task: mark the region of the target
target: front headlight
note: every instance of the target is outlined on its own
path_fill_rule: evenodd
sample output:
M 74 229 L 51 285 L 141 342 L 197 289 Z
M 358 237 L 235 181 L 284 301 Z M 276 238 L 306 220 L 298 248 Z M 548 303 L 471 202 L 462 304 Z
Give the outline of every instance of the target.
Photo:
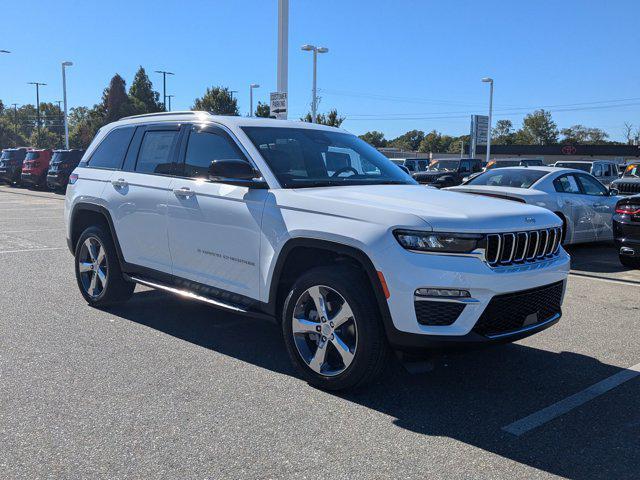
M 427 232 L 404 230 L 397 230 L 393 232 L 401 246 L 408 250 L 431 252 L 452 253 L 469 253 L 475 250 L 484 236 L 480 234 L 447 233 L 435 232 Z

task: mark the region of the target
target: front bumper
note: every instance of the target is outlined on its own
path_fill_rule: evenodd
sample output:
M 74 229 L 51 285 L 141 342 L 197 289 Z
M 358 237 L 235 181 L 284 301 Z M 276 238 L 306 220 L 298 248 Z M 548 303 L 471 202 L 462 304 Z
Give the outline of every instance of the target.
M 38 185 L 43 183 L 45 174 L 36 172 L 24 172 L 24 170 L 21 174 L 21 179 L 22 183 L 33 185 Z
M 557 256 L 534 263 L 495 268 L 490 267 L 478 257 L 423 254 L 410 252 L 398 247 L 400 251 L 394 248 L 388 249 L 377 264 L 384 275 L 391 295 L 387 302 L 390 316 L 386 323 L 386 328 L 390 343 L 397 348 L 433 347 L 460 344 L 499 343 L 525 337 L 547 328 L 559 320 L 561 311 L 556 311 L 535 320 L 534 324 L 513 329 L 510 334 L 503 337 L 489 337 L 473 330 L 493 298 L 509 293 L 522 292 L 562 282 L 562 297 L 571 259 L 562 248 Z M 468 291 L 471 297 L 453 323 L 446 325 L 427 325 L 419 323 L 416 311 L 416 300 L 415 291 L 419 288 L 459 289 Z
M 5 167 L 0 167 L 0 181 L 11 182 L 16 182 L 20 180 L 22 167 L 7 166 Z

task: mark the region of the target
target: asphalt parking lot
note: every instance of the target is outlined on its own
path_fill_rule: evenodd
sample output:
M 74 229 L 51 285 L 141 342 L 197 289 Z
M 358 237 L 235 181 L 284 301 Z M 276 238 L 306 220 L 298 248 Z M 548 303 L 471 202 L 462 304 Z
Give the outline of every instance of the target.
M 461 353 L 434 354 L 429 361 L 414 366 L 392 362 L 380 382 L 364 391 L 337 395 L 316 390 L 294 376 L 276 326 L 227 313 L 139 287 L 130 303 L 105 311 L 88 308 L 76 288 L 71 256 L 64 243 L 63 195 L 0 186 L 0 478 L 494 478 L 640 478 L 640 272 L 622 269 L 611 245 L 590 245 L 571 248 L 574 270 L 570 278 L 561 323 L 540 334 L 511 345 Z

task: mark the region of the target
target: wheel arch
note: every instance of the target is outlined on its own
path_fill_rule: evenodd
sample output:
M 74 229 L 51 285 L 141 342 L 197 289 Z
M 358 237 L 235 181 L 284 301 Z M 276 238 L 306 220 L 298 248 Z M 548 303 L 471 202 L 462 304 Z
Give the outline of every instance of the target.
M 563 212 L 559 211 L 554 211 L 554 212 L 562 221 L 563 233 L 561 241 L 563 245 L 567 239 L 571 241 L 571 236 L 569 230 L 569 222 L 566 216 Z
M 289 287 L 295 280 L 296 275 L 310 268 L 327 264 L 327 261 L 348 264 L 361 268 L 368 281 L 384 322 L 385 329 L 392 324 L 387 301 L 375 267 L 367 254 L 358 248 L 332 241 L 309 238 L 292 238 L 283 245 L 278 256 L 271 278 L 267 308 L 270 314 L 277 317 Z M 300 261 L 306 257 L 308 260 Z
M 90 226 L 98 224 L 107 228 L 114 242 L 119 261 L 122 266 L 123 260 L 123 256 L 112 219 L 108 210 L 103 206 L 92 203 L 83 203 L 75 204 L 71 214 L 69 224 L 70 225 L 68 246 L 72 253 L 75 254 L 75 249 L 78 239 L 84 230 Z

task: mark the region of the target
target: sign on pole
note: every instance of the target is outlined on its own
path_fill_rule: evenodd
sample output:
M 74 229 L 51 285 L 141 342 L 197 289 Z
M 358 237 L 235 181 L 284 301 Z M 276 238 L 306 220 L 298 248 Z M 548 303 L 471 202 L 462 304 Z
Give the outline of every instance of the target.
M 287 93 L 285 92 L 270 92 L 270 111 L 271 117 L 278 119 L 286 119 L 288 106 Z
M 470 154 L 471 158 L 475 158 L 477 145 L 487 145 L 489 119 L 488 116 L 482 115 L 471 115 L 471 127 L 470 131 L 471 143 L 471 147 Z

